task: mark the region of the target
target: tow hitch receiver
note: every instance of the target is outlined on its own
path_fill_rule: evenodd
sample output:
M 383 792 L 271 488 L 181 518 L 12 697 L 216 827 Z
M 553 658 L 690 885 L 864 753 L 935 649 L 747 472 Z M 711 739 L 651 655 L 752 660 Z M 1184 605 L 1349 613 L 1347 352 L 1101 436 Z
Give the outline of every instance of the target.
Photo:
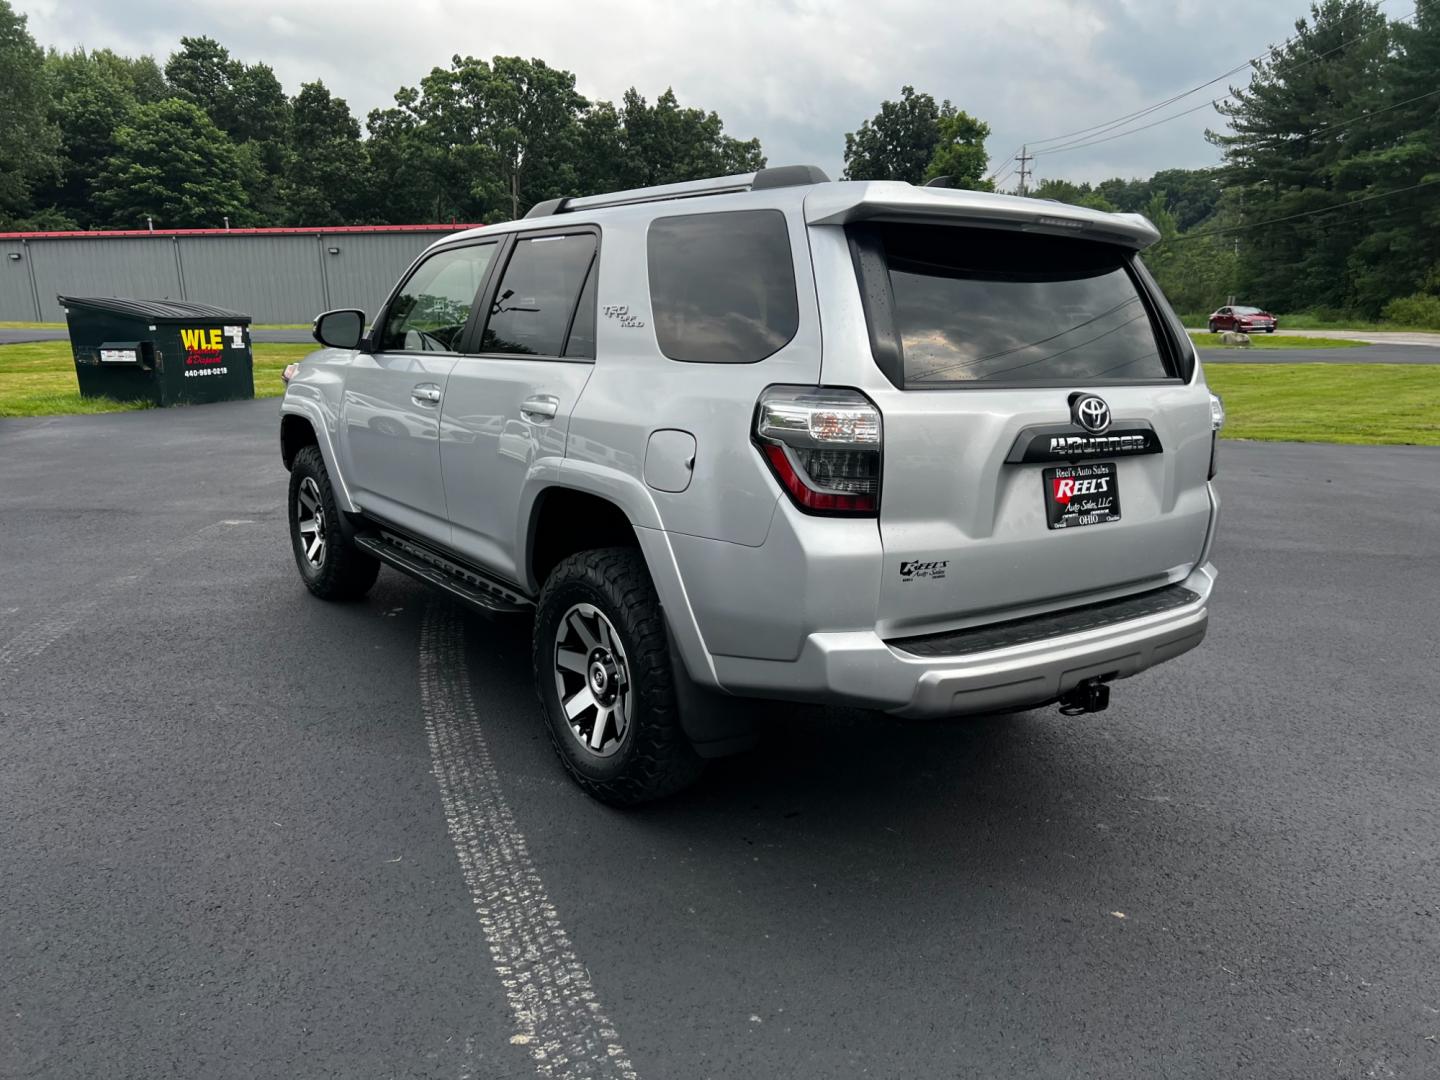
M 1059 705 L 1061 713 L 1066 716 L 1076 716 L 1103 711 L 1108 707 L 1110 692 L 1109 687 L 1103 683 L 1101 677 L 1094 677 L 1080 683 L 1060 699 Z

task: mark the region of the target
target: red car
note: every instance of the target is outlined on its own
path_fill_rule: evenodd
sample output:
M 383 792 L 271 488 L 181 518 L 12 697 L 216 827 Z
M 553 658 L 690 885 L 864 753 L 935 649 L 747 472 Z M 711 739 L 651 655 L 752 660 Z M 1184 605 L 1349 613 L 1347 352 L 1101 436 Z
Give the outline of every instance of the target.
M 1235 331 L 1247 333 L 1261 332 L 1274 333 L 1278 322 L 1273 315 L 1261 309 L 1247 306 L 1226 306 L 1215 311 L 1208 319 L 1208 326 L 1211 333 L 1222 331 Z

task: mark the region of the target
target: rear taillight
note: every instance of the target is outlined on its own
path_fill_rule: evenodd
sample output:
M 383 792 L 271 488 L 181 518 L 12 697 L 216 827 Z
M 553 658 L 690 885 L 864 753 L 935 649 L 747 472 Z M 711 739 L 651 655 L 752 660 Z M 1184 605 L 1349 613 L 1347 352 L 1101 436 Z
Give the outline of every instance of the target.
M 1207 480 L 1216 477 L 1216 455 L 1219 433 L 1225 422 L 1225 411 L 1222 399 L 1217 395 L 1210 393 L 1210 411 L 1212 431 L 1212 446 Z
M 879 503 L 882 434 L 880 412 L 862 393 L 849 389 L 773 387 L 763 392 L 756 409 L 755 440 L 776 478 L 801 510 L 818 514 L 876 515 Z

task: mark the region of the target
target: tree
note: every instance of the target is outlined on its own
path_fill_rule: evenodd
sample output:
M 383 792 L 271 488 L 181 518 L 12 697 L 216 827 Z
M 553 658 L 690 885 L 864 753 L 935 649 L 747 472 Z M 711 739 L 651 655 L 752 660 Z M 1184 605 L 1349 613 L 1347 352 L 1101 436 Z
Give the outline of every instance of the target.
M 444 202 L 448 189 L 444 179 L 448 151 L 426 136 L 415 112 L 417 91 L 403 88 L 396 96 L 397 105 L 393 108 L 372 110 L 367 119 L 368 138 L 365 143 L 367 162 L 363 199 L 362 219 L 370 223 L 393 224 L 445 221 L 453 215 Z
M 976 190 L 993 191 L 994 184 L 986 178 L 988 159 L 984 144 L 990 133 L 989 125 L 960 110 L 951 110 L 948 101 L 942 109 L 938 124 L 938 142 L 924 175 L 926 181 L 942 176 L 948 176 L 952 187 Z
M 1182 232 L 1194 229 L 1213 216 L 1218 210 L 1222 194 L 1222 187 L 1215 169 L 1169 169 L 1156 172 L 1148 182 L 1138 181 L 1131 182 L 1144 197 L 1135 201 L 1126 199 L 1115 200 L 1120 210 L 1141 211 L 1156 194 L 1163 196 L 1165 208 L 1175 216 L 1177 228 Z
M 148 216 L 161 228 L 219 227 L 227 216 L 233 225 L 249 224 L 251 216 L 241 178 L 241 161 L 232 142 L 197 105 L 176 98 L 136 107 L 115 134 L 116 150 L 103 169 L 96 183 L 96 201 L 113 226 L 143 228 Z
M 305 83 L 291 105 L 292 137 L 281 190 L 287 223 L 301 225 L 327 225 L 354 224 L 363 219 L 364 189 L 367 162 L 359 126 L 344 100 L 331 95 L 322 82 Z
M 130 76 L 123 66 L 105 62 L 115 54 L 91 53 L 79 49 L 67 54 L 51 53 L 45 61 L 52 89 L 51 114 L 60 134 L 61 166 L 53 180 L 39 192 L 39 200 L 78 221 L 88 222 L 92 212 L 92 185 L 105 162 L 115 151 L 114 134 L 137 103 Z
M 1061 179 L 1047 179 L 1038 183 L 1028 193 L 1031 198 L 1048 199 L 1108 212 L 1115 212 L 1117 207 L 1086 182 L 1078 184 Z
M 954 112 L 948 101 L 939 107 L 929 93 L 917 93 L 911 85 L 903 86 L 899 102 L 884 101 L 875 117 L 863 122 L 859 130 L 845 135 L 844 178 L 854 180 L 898 180 L 917 184 L 922 182 L 940 144 L 942 111 Z
M 164 71 L 172 93 L 200 107 L 238 148 L 242 184 L 259 220 L 273 222 L 288 218 L 280 182 L 291 156 L 288 148 L 290 103 L 272 69 L 264 64 L 247 65 L 233 58 L 225 47 L 210 37 L 181 37 L 181 49 L 170 56 Z
M 1216 109 L 1230 120 L 1231 134 L 1206 133 L 1224 154 L 1223 184 L 1235 191 L 1237 208 L 1245 222 L 1273 222 L 1244 232 L 1238 290 L 1251 300 L 1277 310 L 1352 307 L 1357 299 L 1349 269 L 1350 255 L 1370 231 L 1371 215 L 1340 209 L 1363 194 L 1374 178 L 1373 169 L 1354 167 L 1385 136 L 1373 126 L 1353 122 L 1380 104 L 1390 46 L 1386 20 L 1369 0 L 1322 0 L 1311 7 L 1311 18 L 1297 20 L 1295 36 L 1256 62 L 1249 86 L 1231 89 L 1231 100 Z
M 26 29 L 27 17 L 15 13 L 7 0 L 0 0 L 0 224 L 7 228 L 23 222 L 33 209 L 33 192 L 38 183 L 55 178 L 59 169 L 59 134 L 50 110 L 50 88 L 44 64 L 44 54 Z
M 1210 311 L 1236 290 L 1237 261 L 1231 236 L 1202 229 L 1188 236 L 1180 232 L 1178 216 L 1169 208 L 1164 192 L 1156 192 L 1140 211 L 1154 224 L 1161 235 L 1161 240 L 1144 254 L 1144 260 L 1174 308 L 1178 311 L 1193 316 Z
M 238 99 L 232 83 L 243 73 L 243 65 L 232 59 L 227 49 L 213 38 L 181 36 L 181 50 L 171 55 L 165 66 L 164 73 L 173 94 L 200 107 L 218 127 L 227 132 L 233 131 L 239 121 Z
M 1440 298 L 1440 105 L 1435 92 L 1440 64 L 1440 7 L 1419 6 L 1412 24 L 1392 24 L 1396 52 L 1384 67 L 1382 112 L 1366 122 L 1374 145 L 1349 163 L 1348 174 L 1365 179 L 1372 195 L 1428 185 L 1399 195 L 1389 195 L 1366 206 L 1367 226 L 1349 261 L 1356 307 L 1369 314 L 1381 310 L 1390 300 L 1421 292 Z
M 588 119 L 589 135 L 597 141 L 586 148 L 601 154 L 614 171 L 610 176 L 597 175 L 588 190 L 599 191 L 656 185 L 757 171 L 767 163 L 757 139 L 739 140 L 724 134 L 722 121 L 716 112 L 681 106 L 672 89 L 667 88 L 651 106 L 633 86 L 624 93 L 619 110 L 603 102 L 596 119 Z M 608 127 L 614 140 L 608 147 L 597 138 L 599 130 Z

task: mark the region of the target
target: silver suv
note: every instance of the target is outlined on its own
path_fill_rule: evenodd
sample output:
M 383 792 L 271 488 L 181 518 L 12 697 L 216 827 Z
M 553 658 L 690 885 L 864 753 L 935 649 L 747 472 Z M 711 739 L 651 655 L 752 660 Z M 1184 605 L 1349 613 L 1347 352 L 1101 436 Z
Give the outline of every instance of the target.
M 487 612 L 532 613 L 535 686 L 560 760 L 587 792 L 614 804 L 656 798 L 692 782 L 707 759 L 750 744 L 754 698 L 840 703 L 920 718 L 1059 705 L 1070 714 L 1104 708 L 1111 684 L 1200 644 L 1215 572 L 1207 559 L 1216 523 L 1215 440 L 1223 418 L 1190 341 L 1137 254 L 1158 237 L 1146 220 L 1044 201 L 889 182 L 829 182 L 817 168 L 790 166 L 739 176 L 539 204 L 522 220 L 461 233 L 434 244 L 409 269 L 368 327 L 362 311 L 327 311 L 314 324 L 321 349 L 290 370 L 280 426 L 294 556 L 309 591 L 328 600 L 361 597 L 385 562 Z

